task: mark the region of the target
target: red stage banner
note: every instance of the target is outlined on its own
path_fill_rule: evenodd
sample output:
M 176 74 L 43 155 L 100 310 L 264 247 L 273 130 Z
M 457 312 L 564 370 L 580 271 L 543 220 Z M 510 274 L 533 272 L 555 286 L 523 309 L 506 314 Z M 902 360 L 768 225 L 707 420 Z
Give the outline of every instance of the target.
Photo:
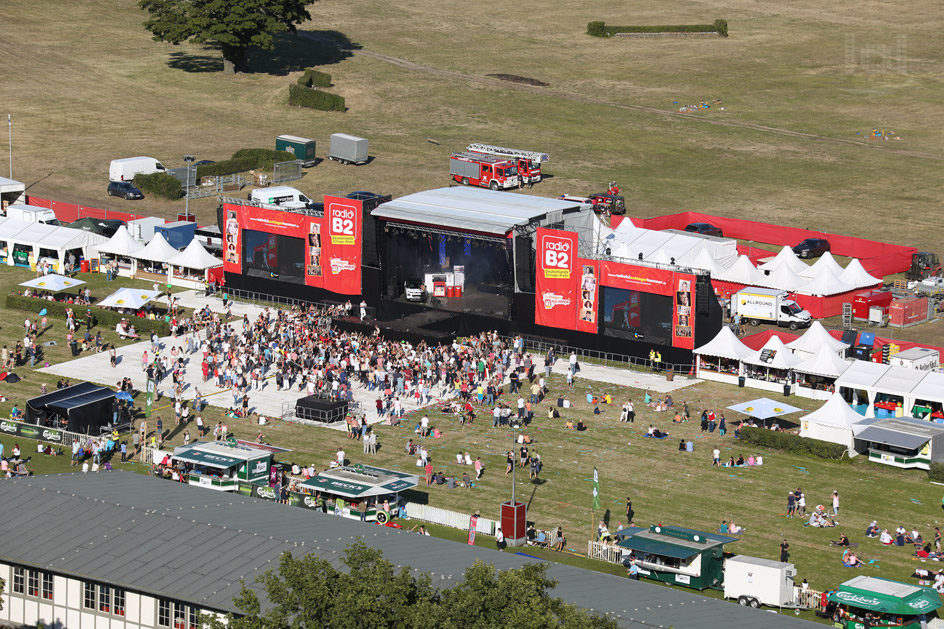
M 581 274 L 579 279 L 576 329 L 583 332 L 598 333 L 599 276 L 599 262 L 591 260 L 580 259 L 579 267 Z
M 339 294 L 357 295 L 361 294 L 362 205 L 362 201 L 326 195 L 324 199 L 325 209 L 324 228 L 322 236 L 322 258 L 325 269 L 323 281 L 324 288 Z
M 577 277 L 577 233 L 543 228 L 537 228 L 537 248 L 535 324 L 571 330 L 576 330 L 577 308 L 576 299 Z
M 605 261 L 600 263 L 601 268 L 600 277 L 600 284 L 616 288 L 638 291 L 662 295 L 674 295 L 673 277 L 674 273 L 668 270 Z
M 693 309 L 693 293 L 695 285 L 695 276 L 690 274 L 674 273 L 673 284 L 675 289 L 673 313 L 673 346 L 688 349 L 694 349 L 694 323 L 695 319 Z

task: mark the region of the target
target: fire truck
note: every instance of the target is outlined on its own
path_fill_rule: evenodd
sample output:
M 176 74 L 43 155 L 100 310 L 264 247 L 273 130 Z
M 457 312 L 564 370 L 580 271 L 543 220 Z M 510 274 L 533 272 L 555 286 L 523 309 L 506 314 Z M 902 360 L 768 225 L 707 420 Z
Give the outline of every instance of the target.
M 468 146 L 467 150 L 471 152 L 483 153 L 516 160 L 519 174 L 524 182 L 530 186 L 542 180 L 540 164 L 549 160 L 548 154 L 539 152 L 522 150 L 477 143 L 473 143 Z
M 466 185 L 472 185 L 489 188 L 493 190 L 515 188 L 519 187 L 519 177 L 516 164 L 514 160 L 503 159 L 497 156 L 474 152 L 455 152 L 450 159 L 450 174 L 455 181 Z

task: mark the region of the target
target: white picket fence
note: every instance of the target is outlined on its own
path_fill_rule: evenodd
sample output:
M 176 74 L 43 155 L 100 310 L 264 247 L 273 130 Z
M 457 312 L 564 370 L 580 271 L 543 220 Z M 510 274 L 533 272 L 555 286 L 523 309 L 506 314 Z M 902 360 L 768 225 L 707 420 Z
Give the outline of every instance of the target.
M 406 514 L 408 519 L 442 525 L 458 529 L 468 530 L 471 515 L 412 502 L 406 502 Z M 476 533 L 494 536 L 497 522 L 480 516 L 477 521 Z
M 588 552 L 587 556 L 592 559 L 602 560 L 611 563 L 620 564 L 623 559 L 623 555 L 622 548 L 611 544 L 590 540 L 588 543 Z

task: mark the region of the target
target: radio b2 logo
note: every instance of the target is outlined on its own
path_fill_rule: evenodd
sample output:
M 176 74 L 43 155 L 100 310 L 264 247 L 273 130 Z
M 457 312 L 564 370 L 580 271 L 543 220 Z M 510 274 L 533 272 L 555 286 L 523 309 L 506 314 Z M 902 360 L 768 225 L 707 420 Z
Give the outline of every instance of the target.
M 544 274 L 544 278 L 570 279 L 573 266 L 573 248 L 571 239 L 550 236 L 545 236 L 541 243 Z
M 329 225 L 329 233 L 332 244 L 339 245 L 355 245 L 356 241 L 358 212 L 356 208 L 338 203 L 333 203 L 328 207 Z

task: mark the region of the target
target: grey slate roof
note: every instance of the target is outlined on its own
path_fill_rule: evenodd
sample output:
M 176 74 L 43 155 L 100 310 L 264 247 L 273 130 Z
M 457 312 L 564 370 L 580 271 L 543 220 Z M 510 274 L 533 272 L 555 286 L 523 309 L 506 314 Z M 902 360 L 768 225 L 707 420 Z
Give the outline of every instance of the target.
M 386 559 L 396 566 L 408 565 L 418 571 L 432 573 L 433 582 L 448 588 L 461 580 L 465 569 L 478 557 L 500 569 L 518 567 L 533 559 L 359 522 L 235 494 L 217 492 L 130 473 L 113 471 L 87 474 L 76 473 L 0 480 L 0 559 L 197 604 L 210 609 L 229 611 L 242 579 L 252 586 L 255 577 L 278 565 L 278 555 L 287 550 L 299 556 L 313 553 L 337 565 L 344 548 L 360 536 L 367 545 L 382 549 Z M 560 584 L 552 593 L 585 608 L 616 615 L 622 626 L 726 627 L 733 626 L 773 629 L 814 625 L 787 616 L 745 608 L 694 593 L 553 563 L 547 573 Z

